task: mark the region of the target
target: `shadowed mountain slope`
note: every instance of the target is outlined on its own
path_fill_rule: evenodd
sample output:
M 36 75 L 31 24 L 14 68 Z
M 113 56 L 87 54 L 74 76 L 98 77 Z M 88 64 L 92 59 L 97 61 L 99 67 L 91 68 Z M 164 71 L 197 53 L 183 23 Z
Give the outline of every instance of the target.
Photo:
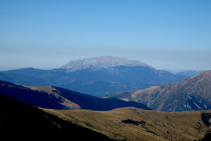
M 4 96 L 0 94 L 0 128 L 1 138 L 7 140 L 15 140 L 13 139 L 19 140 L 17 139 L 24 140 L 32 140 L 30 139 L 39 140 L 58 140 L 74 139 L 81 140 L 97 140 L 95 141 L 104 140 L 112 140 L 107 137 L 99 133 L 93 131 L 87 128 L 82 127 L 65 120 L 59 118 L 55 116 L 45 112 L 29 104 L 24 103 L 16 100 L 12 98 Z
M 111 110 L 116 108 L 125 107 L 135 107 L 148 110 L 152 110 L 143 104 L 135 102 L 132 101 L 128 102 L 114 98 L 101 98 L 95 97 L 88 95 L 82 94 L 65 89 L 57 87 L 54 87 L 59 95 L 60 95 L 72 101 L 73 102 L 78 104 L 83 109 L 98 110 L 102 111 L 101 110 L 105 111 L 106 110 Z
M 150 108 L 149 108 L 143 104 L 135 102 L 128 102 L 114 98 L 99 98 L 92 96 L 84 94 L 57 87 L 26 87 L 2 81 L 0 81 L 0 93 L 6 96 L 9 96 L 14 98 L 20 101 L 32 104 L 32 105 L 44 108 L 57 109 L 75 109 L 80 108 L 84 109 L 97 110 L 111 110 L 116 108 L 125 107 L 135 107 L 150 110 Z
M 38 91 L 19 85 L 17 85 L 3 81 L 0 81 L 0 93 L 3 95 L 12 97 L 19 101 L 20 101 L 32 104 L 32 105 L 45 108 L 60 109 L 65 109 L 70 107 L 66 106 L 65 105 L 63 102 L 65 102 L 66 100 L 66 99 L 58 95 L 57 97 L 54 93 L 48 93 L 40 91 Z
M 114 97 L 128 101 L 133 101 L 140 102 L 145 104 L 153 109 L 161 111 L 177 111 L 198 110 L 204 110 L 211 109 L 211 71 L 204 71 L 198 75 L 188 78 L 178 83 L 168 84 L 160 86 L 157 86 L 140 90 L 138 90 L 126 92 L 109 95 L 110 97 Z

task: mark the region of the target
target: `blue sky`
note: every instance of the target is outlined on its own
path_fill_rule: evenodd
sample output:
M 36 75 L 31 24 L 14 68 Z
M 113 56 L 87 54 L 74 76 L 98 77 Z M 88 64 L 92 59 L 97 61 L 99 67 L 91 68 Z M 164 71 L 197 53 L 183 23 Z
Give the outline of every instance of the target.
M 203 70 L 211 69 L 211 0 L 0 0 L 0 70 L 3 70 L 26 67 L 32 67 L 45 69 L 52 68 L 58 68 L 72 59 L 102 56 L 119 56 L 139 60 L 152 66 L 159 69 L 188 70 L 186 69 Z

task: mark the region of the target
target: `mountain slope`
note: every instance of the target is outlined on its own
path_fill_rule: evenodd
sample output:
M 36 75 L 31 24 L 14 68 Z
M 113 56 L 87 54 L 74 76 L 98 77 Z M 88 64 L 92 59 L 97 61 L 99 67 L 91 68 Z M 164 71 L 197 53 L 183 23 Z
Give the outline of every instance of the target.
M 59 118 L 33 106 L 32 105 L 21 102 L 18 101 L 12 98 L 4 96 L 0 94 L 0 128 L 1 138 L 7 140 L 14 140 L 14 137 L 17 141 L 18 139 L 23 140 L 32 140 L 29 138 L 33 138 L 33 140 L 64 140 L 68 139 L 87 140 L 89 139 L 98 141 L 99 140 L 112 140 L 107 137 L 101 134 L 88 129 L 65 120 Z
M 3 95 L 12 97 L 20 101 L 32 104 L 32 105 L 45 108 L 60 109 L 67 109 L 75 107 L 79 107 L 79 106 L 66 99 L 65 98 L 55 94 L 56 93 L 48 93 L 40 91 L 33 90 L 29 88 L 21 86 L 22 85 L 17 85 L 3 81 L 0 81 L 0 93 Z M 45 88 L 48 89 L 48 87 Z
M 102 111 L 101 110 L 105 111 L 106 110 L 111 110 L 116 108 L 125 107 L 135 107 L 148 110 L 152 110 L 143 104 L 135 102 L 129 101 L 131 102 L 128 102 L 114 98 L 100 98 L 87 95 L 83 94 L 82 94 L 65 89 L 57 87 L 54 87 L 57 91 L 58 94 L 70 100 L 75 103 L 76 103 L 81 106 L 82 109 L 98 110 Z
M 198 140 L 204 137 L 204 135 L 210 131 L 210 129 L 207 125 L 203 123 L 202 115 L 209 115 L 211 111 L 176 112 L 174 113 L 150 111 L 134 108 L 122 108 L 109 111 L 72 110 L 63 110 L 43 109 L 39 109 L 29 104 L 21 102 L 9 97 L 4 96 L 0 94 L 0 125 L 1 138 L 4 138 L 8 140 L 13 140 L 14 138 L 24 140 L 28 140 L 31 138 L 38 140 L 42 139 L 47 140 L 67 140 L 65 139 L 74 140 L 92 140 L 97 141 L 101 140 L 105 141 L 114 139 L 115 140 L 140 140 L 147 141 L 151 140 L 155 141 L 168 140 Z
M 198 140 L 204 137 L 204 135 L 211 129 L 206 126 L 203 122 L 201 118 L 201 114 L 205 112 L 206 113 L 210 113 L 211 111 L 202 111 L 180 112 L 174 112 L 168 113 L 170 112 L 148 111 L 144 110 L 135 108 L 118 108 L 120 109 L 115 109 L 111 111 L 101 111 L 79 110 L 51 110 L 46 109 L 45 111 L 60 117 L 61 118 L 71 122 L 76 123 L 80 125 L 101 133 L 108 136 L 113 139 L 118 140 L 139 141 L 141 140 L 146 141 L 150 141 L 183 140 L 190 140 L 188 141 Z
M 211 71 L 204 71 L 198 75 L 188 78 L 178 83 L 162 85 L 163 86 L 157 86 L 140 90 L 113 94 L 114 95 L 108 95 L 111 97 L 115 97 L 121 99 L 123 99 L 129 101 L 133 101 L 140 102 L 145 104 L 153 109 L 163 111 L 177 111 L 198 110 L 204 110 L 211 109 Z
M 65 89 L 57 87 L 25 87 L 2 81 L 0 81 L 0 93 L 6 96 L 9 96 L 14 98 L 20 101 L 32 104 L 32 105 L 44 108 L 57 109 L 75 109 L 80 108 L 84 109 L 97 110 L 111 110 L 116 108 L 125 107 L 134 107 L 146 109 L 150 110 L 150 108 L 149 108 L 143 104 L 135 102 L 127 102 L 114 98 L 99 98 L 83 94 Z

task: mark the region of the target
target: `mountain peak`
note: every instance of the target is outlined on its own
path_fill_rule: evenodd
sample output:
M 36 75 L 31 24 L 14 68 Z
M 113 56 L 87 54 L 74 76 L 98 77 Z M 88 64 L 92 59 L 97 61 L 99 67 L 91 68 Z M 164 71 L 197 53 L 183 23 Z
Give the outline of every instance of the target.
M 203 80 L 204 81 L 206 79 L 211 79 L 211 70 L 206 70 L 208 71 L 204 71 L 197 75 L 193 76 L 187 79 L 197 79 L 199 82 L 199 80 L 202 81 Z
M 100 68 L 105 68 L 117 66 L 141 66 L 148 67 L 152 68 L 152 67 L 137 60 L 130 60 L 126 58 L 121 57 L 107 56 L 104 56 L 100 57 L 94 57 L 82 59 L 77 59 L 69 61 L 66 65 L 63 66 L 59 69 L 69 69 L 74 70 L 87 68 L 91 67 Z
M 199 75 L 211 75 L 211 70 L 206 70 L 208 71 L 204 71 Z

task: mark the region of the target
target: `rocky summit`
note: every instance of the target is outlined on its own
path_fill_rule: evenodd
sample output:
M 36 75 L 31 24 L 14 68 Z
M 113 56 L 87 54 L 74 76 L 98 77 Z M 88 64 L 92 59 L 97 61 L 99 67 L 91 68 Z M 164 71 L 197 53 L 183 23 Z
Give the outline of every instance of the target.
M 101 57 L 96 57 L 81 59 L 76 59 L 72 60 L 65 65 L 59 68 L 62 69 L 66 69 L 75 70 L 93 67 L 96 68 L 105 68 L 119 66 L 141 66 L 148 67 L 152 68 L 152 67 L 146 64 L 136 60 L 130 60 L 126 58 L 110 56 L 105 56 Z

